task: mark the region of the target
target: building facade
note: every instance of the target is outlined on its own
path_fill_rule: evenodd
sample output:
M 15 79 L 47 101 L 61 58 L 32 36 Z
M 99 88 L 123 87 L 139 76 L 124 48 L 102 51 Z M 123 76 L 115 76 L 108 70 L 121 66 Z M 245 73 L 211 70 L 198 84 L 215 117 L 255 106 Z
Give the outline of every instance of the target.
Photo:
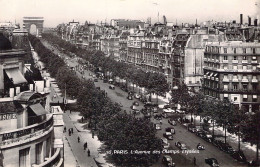
M 203 84 L 204 94 L 213 97 L 217 98 L 221 100 L 227 99 L 234 103 L 239 105 L 240 107 L 243 106 L 249 111 L 255 111 L 259 109 L 260 101 L 260 69 L 259 65 L 260 61 L 260 44 L 257 42 L 253 42 L 249 43 L 238 41 L 231 42 L 219 42 L 208 44 L 205 51 L 204 62 L 204 79 Z

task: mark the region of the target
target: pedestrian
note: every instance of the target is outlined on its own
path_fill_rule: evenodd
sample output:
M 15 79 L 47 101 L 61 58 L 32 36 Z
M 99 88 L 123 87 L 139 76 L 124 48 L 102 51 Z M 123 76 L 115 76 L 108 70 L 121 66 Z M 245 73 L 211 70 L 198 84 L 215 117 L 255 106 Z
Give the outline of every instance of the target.
M 162 124 L 162 120 L 160 118 L 160 124 Z
M 81 121 L 83 124 L 83 119 L 84 119 L 82 115 Z
M 78 135 L 78 144 L 80 141 L 80 137 Z
M 87 142 L 83 145 L 84 147 L 84 149 L 85 151 L 88 146 L 88 143 Z
M 194 156 L 193 161 L 194 165 L 196 165 L 196 158 Z
M 94 138 L 94 131 L 92 131 L 92 138 Z
M 90 151 L 89 148 L 87 152 L 89 157 L 90 157 Z
M 71 132 L 73 135 L 73 128 L 71 128 Z
M 64 127 L 64 132 L 66 132 L 66 127 Z
M 71 136 L 71 129 L 68 130 L 69 136 Z

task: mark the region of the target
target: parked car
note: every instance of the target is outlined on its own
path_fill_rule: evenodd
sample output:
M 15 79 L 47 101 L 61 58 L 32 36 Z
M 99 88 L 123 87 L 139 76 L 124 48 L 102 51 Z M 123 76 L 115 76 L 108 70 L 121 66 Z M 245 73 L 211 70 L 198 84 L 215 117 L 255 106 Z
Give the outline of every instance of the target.
M 185 144 L 180 142 L 181 141 L 177 141 L 176 143 L 175 141 L 175 146 L 182 150 L 187 150 L 187 148 Z
M 162 113 L 162 117 L 164 118 L 168 118 L 168 114 L 166 113 Z
M 128 100 L 133 100 L 133 97 L 129 95 L 127 97 Z
M 172 127 L 169 127 L 165 128 L 166 133 L 167 132 L 171 132 L 169 133 L 175 134 L 175 129 Z
M 190 124 L 188 126 L 188 131 L 191 131 L 189 132 L 195 133 L 196 131 L 196 127 L 194 125 Z
M 206 158 L 205 161 L 205 163 L 211 166 L 212 167 L 219 167 L 219 165 L 218 161 L 214 158 Z
M 152 109 L 153 113 L 158 113 L 158 107 L 152 107 Z
M 163 112 L 166 113 L 174 113 L 174 110 L 170 108 L 166 108 L 168 109 L 163 109 Z
M 137 93 L 133 96 L 137 99 L 140 99 L 141 95 Z
M 109 85 L 109 89 L 110 89 L 114 90 L 115 88 L 115 86 L 113 85 Z
M 168 167 L 175 167 L 175 164 L 172 159 L 169 155 L 164 155 L 162 159 L 162 164 L 166 165 Z
M 176 113 L 183 114 L 185 114 L 185 111 L 184 110 L 176 109 Z
M 154 119 L 159 120 L 163 119 L 162 118 L 162 115 L 160 114 L 156 114 L 155 116 L 154 114 Z
M 176 121 L 172 119 L 170 119 L 169 118 L 168 123 L 174 126 L 177 125 Z
M 157 130 L 161 130 L 161 125 L 159 124 L 155 124 L 155 129 Z
M 107 83 L 109 81 L 107 79 L 103 79 L 103 83 Z
M 134 100 L 133 105 L 138 106 L 139 106 L 139 104 L 136 100 L 135 102 Z
M 98 82 L 98 79 L 96 78 L 94 78 L 94 82 Z
M 234 151 L 231 155 L 233 158 L 240 162 L 247 162 L 247 160 L 243 152 L 244 151 Z
M 108 83 L 112 84 L 113 83 L 113 79 L 109 79 L 108 82 Z
M 166 132 L 162 135 L 169 140 L 173 140 L 173 136 L 171 132 Z

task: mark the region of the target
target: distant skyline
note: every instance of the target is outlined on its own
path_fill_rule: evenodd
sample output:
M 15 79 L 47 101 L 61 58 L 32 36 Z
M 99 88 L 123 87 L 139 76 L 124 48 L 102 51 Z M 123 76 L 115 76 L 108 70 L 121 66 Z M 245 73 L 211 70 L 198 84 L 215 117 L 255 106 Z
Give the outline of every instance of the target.
M 22 24 L 22 18 L 26 16 L 32 17 L 33 16 L 39 16 L 44 17 L 44 27 L 55 27 L 59 24 L 63 23 L 67 23 L 73 20 L 78 21 L 82 24 L 86 21 L 93 23 L 104 22 L 110 23 L 110 19 L 137 19 L 146 21 L 148 17 L 151 17 L 153 23 L 158 20 L 158 12 L 159 14 L 159 21 L 163 23 L 163 15 L 165 15 L 168 22 L 179 23 L 177 24 L 186 23 L 195 23 L 196 19 L 197 19 L 199 23 L 210 20 L 219 21 L 226 21 L 237 20 L 238 23 L 240 12 L 244 17 L 244 23 L 247 23 L 247 16 L 251 16 L 253 19 L 260 16 L 260 0 L 0 0 L 0 22 L 10 21 Z

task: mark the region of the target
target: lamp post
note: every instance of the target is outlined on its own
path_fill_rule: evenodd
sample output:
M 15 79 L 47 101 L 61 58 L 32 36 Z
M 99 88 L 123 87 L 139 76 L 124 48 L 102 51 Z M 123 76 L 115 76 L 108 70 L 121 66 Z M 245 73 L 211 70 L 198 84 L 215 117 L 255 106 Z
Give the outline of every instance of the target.
M 3 163 L 4 158 L 1 148 L 0 151 L 0 167 L 3 167 L 4 166 Z

